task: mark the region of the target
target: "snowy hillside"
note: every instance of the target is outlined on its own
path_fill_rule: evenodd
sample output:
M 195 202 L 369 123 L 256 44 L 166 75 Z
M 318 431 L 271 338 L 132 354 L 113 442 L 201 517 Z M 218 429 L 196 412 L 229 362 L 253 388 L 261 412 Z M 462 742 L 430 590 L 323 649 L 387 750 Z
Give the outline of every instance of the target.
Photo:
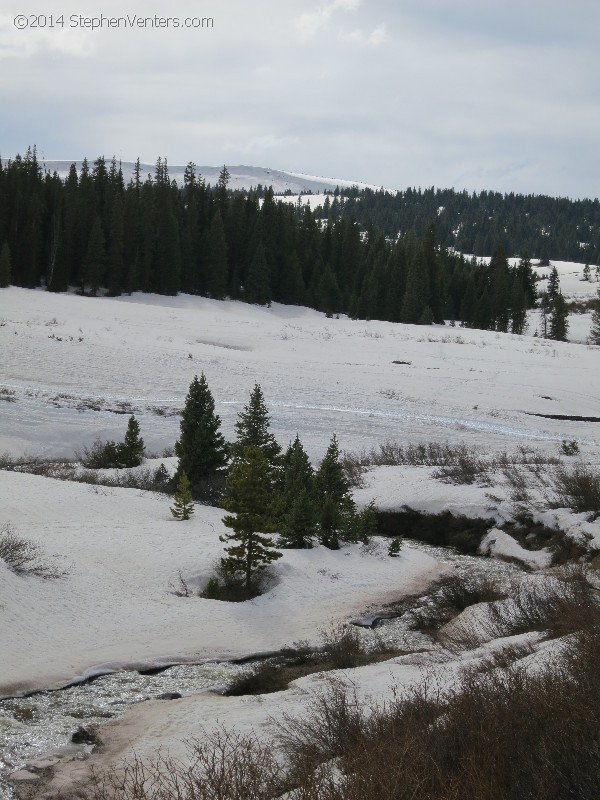
M 341 188 L 355 186 L 359 188 L 379 188 L 368 184 L 341 179 L 316 176 L 267 168 L 242 165 L 226 165 L 231 176 L 228 188 L 232 190 L 256 188 L 260 184 L 265 188 L 272 186 L 275 193 L 282 193 L 288 191 L 294 194 L 316 193 L 335 189 L 336 185 Z M 67 178 L 71 164 L 75 163 L 79 173 L 82 164 L 81 160 L 45 160 L 40 163 L 43 170 L 51 174 L 56 171 L 62 179 Z M 205 166 L 197 166 L 197 174 L 206 180 L 207 184 L 216 186 L 222 166 Z M 185 166 L 169 165 L 169 174 L 171 179 L 182 185 Z M 132 178 L 135 166 L 134 162 L 124 161 L 121 166 L 126 184 Z M 142 180 L 149 174 L 154 177 L 155 169 L 153 164 L 142 163 L 141 168 Z
M 106 299 L 12 288 L 0 290 L 0 454 L 65 457 L 97 438 L 123 439 L 128 414 L 135 413 L 148 451 L 157 455 L 145 464 L 154 469 L 179 436 L 179 415 L 192 377 L 204 371 L 228 440 L 233 438 L 235 420 L 256 382 L 262 387 L 276 437 L 284 447 L 298 433 L 315 464 L 322 458 L 332 433 L 337 433 L 342 451 L 369 449 L 385 442 L 468 444 L 492 455 L 526 446 L 557 457 L 563 440 L 577 441 L 584 462 L 600 464 L 598 347 L 486 331 L 335 319 L 302 307 L 275 305 L 271 308 L 183 295 L 172 297 L 143 294 Z M 193 591 L 204 585 L 221 553 L 222 510 L 197 505 L 194 517 L 184 524 L 172 520 L 167 497 L 137 490 L 82 484 L 1 470 L 2 523 L 34 542 L 65 577 L 50 581 L 14 574 L 0 561 L 0 696 L 56 686 L 102 672 L 216 658 L 230 658 L 276 650 L 303 638 L 314 643 L 323 627 L 364 615 L 408 594 L 424 591 L 431 581 L 452 569 L 443 557 L 406 544 L 399 558 L 389 558 L 386 544 L 344 546 L 341 550 L 287 550 L 274 569 L 274 581 L 266 594 L 249 602 L 233 604 L 176 595 L 180 572 Z M 181 738 L 198 735 L 198 719 L 209 727 L 219 722 L 264 731 L 269 716 L 287 709 L 299 711 L 323 678 L 315 674 L 267 700 L 196 694 L 175 705 L 143 703 L 109 730 L 106 758 L 116 760 L 132 740 L 140 754 L 166 744 L 182 755 Z M 361 507 L 374 499 L 380 508 L 394 511 L 404 506 L 430 513 L 448 510 L 501 525 L 511 514 L 506 486 L 452 486 L 436 480 L 430 467 L 380 467 L 369 472 L 355 497 Z M 405 688 L 419 679 L 421 658 L 436 670 L 437 645 L 425 656 L 415 653 L 359 670 L 353 678 L 362 696 L 388 696 L 394 679 Z M 600 525 L 585 516 L 561 509 L 545 511 L 538 519 L 550 528 L 559 526 L 576 540 L 600 542 Z M 487 533 L 491 549 L 539 568 L 549 563 L 549 551 L 527 552 L 494 526 Z M 590 298 L 598 285 L 580 282 L 581 265 L 559 264 L 564 294 Z M 461 665 L 484 655 L 478 651 L 443 663 L 438 672 L 448 682 Z M 62 765 L 77 776 L 84 762 L 74 761 Z M 8 721 L 20 737 L 22 722 Z

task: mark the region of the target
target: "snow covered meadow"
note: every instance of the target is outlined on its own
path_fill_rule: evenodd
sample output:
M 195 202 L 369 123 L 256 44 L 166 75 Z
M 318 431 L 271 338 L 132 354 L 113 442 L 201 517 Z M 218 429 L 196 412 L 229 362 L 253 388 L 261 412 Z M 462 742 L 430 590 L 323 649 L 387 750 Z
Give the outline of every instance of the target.
M 589 315 L 570 316 L 572 342 L 562 343 L 534 338 L 535 318 L 524 336 L 437 326 L 415 326 L 331 318 L 306 308 L 279 306 L 268 308 L 183 295 L 92 298 L 11 288 L 0 291 L 0 454 L 65 458 L 97 439 L 121 439 L 128 414 L 135 413 L 153 466 L 174 463 L 165 453 L 179 437 L 179 413 L 192 377 L 205 372 L 227 439 L 233 439 L 233 425 L 255 383 L 261 384 L 278 441 L 284 446 L 298 434 L 315 464 L 321 459 L 334 432 L 342 450 L 360 452 L 390 441 L 406 445 L 431 442 L 474 447 L 491 456 L 528 447 L 558 458 L 563 440 L 578 442 L 582 462 L 600 465 L 600 409 L 599 348 L 585 345 Z M 288 551 L 273 569 L 275 579 L 267 594 L 236 605 L 176 594 L 180 572 L 193 590 L 204 584 L 221 552 L 222 510 L 199 505 L 188 523 L 173 521 L 166 496 L 138 490 L 82 484 L 0 470 L 1 522 L 36 543 L 65 576 L 53 582 L 14 574 L 0 561 L 0 697 L 56 687 L 110 670 L 234 658 L 275 651 L 302 639 L 315 643 L 322 628 L 362 616 L 404 596 L 422 592 L 451 566 L 417 546 L 406 543 L 399 558 L 390 558 L 384 545 Z M 182 741 L 218 723 L 266 733 L 267 720 L 284 709 L 300 711 L 323 678 L 315 675 L 300 679 L 286 693 L 233 699 L 206 692 L 167 704 L 155 701 L 136 705 L 123 720 L 107 727 L 104 763 L 115 761 L 133 748 L 142 756 L 165 744 L 182 756 Z M 428 513 L 449 511 L 502 523 L 511 518 L 512 506 L 506 486 L 456 486 L 436 480 L 431 467 L 385 465 L 368 471 L 354 498 L 391 511 L 405 506 Z M 417 681 L 427 655 L 412 654 L 357 669 L 352 679 L 362 697 L 379 697 Z M 600 545 L 600 526 L 582 514 L 549 508 L 539 514 L 541 522 Z M 582 265 L 557 262 L 565 298 L 590 299 L 598 284 L 581 282 Z M 465 662 L 483 657 L 477 649 L 436 667 L 437 649 L 428 663 L 448 680 Z M 496 553 L 519 558 L 518 545 L 494 527 Z M 76 760 L 63 765 L 63 775 L 80 776 L 88 762 Z M 544 566 L 547 557 L 536 553 L 531 566 Z

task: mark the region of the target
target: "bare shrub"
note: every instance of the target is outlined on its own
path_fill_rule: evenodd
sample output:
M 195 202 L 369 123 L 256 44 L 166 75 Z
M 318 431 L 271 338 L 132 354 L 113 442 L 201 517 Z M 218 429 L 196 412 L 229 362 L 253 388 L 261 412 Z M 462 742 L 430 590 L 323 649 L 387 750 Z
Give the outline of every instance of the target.
M 429 596 L 424 599 L 422 604 L 414 609 L 412 613 L 412 626 L 422 631 L 433 632 L 437 631 L 461 612 L 468 607 L 483 602 L 492 602 L 506 597 L 506 592 L 502 591 L 498 583 L 487 575 L 480 575 L 474 576 L 452 575 L 443 578 L 433 584 Z
M 515 582 L 508 593 L 509 597 L 506 601 L 489 603 L 486 615 L 482 615 L 475 630 L 468 623 L 454 627 L 449 631 L 444 631 L 442 639 L 445 646 L 454 651 L 469 649 L 481 642 L 483 638 L 492 639 L 529 632 L 543 632 L 552 639 L 591 629 L 600 624 L 600 594 L 590 581 L 590 573 L 585 567 L 572 565 L 561 569 L 552 576 L 547 576 Z
M 358 666 L 363 650 L 359 634 L 355 627 L 351 625 L 336 624 L 321 632 L 321 649 L 332 664 L 334 669 L 346 669 Z
M 47 579 L 55 579 L 64 577 L 65 573 L 46 559 L 40 546 L 25 538 L 17 535 L 9 524 L 5 523 L 0 528 L 0 560 L 4 561 L 10 570 L 18 575 L 31 575 Z
M 189 761 L 184 764 L 160 755 L 149 767 L 138 759 L 105 776 L 96 773 L 89 788 L 76 796 L 90 800 L 266 800 L 284 796 L 298 800 L 460 800 L 471 797 L 480 800 L 596 800 L 600 758 L 598 739 L 600 699 L 600 631 L 597 625 L 569 639 L 548 669 L 529 672 L 518 662 L 525 650 L 514 648 L 491 669 L 465 671 L 457 685 L 449 691 L 425 679 L 402 697 L 397 695 L 385 705 L 362 705 L 354 691 L 339 681 L 329 682 L 327 689 L 313 697 L 303 718 L 287 715 L 273 723 L 279 751 L 248 738 L 222 731 L 190 745 Z
M 231 731 L 219 730 L 201 741 L 195 740 L 188 742 L 189 754 L 187 763 L 183 763 L 166 755 L 159 754 L 153 763 L 147 763 L 136 757 L 108 773 L 93 772 L 90 785 L 81 788 L 77 796 L 89 800 L 269 800 L 281 794 L 282 784 L 279 767 L 270 748 L 257 742 L 254 738 L 243 736 Z
M 472 484 L 477 482 L 489 484 L 489 471 L 492 465 L 475 450 L 462 445 L 456 448 L 452 454 L 452 457 L 447 464 L 442 466 L 433 473 L 433 477 L 453 484 Z
M 600 514 L 600 474 L 587 465 L 577 464 L 572 470 L 564 469 L 557 469 L 555 477 L 555 505 L 559 507 L 564 506 L 572 509 L 577 512 L 591 512 L 596 519 Z

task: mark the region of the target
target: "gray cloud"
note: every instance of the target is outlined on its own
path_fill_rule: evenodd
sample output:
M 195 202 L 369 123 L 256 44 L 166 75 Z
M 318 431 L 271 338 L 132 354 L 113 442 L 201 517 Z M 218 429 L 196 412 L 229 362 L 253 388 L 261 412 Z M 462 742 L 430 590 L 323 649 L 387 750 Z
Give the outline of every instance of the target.
M 485 0 L 256 0 L 208 0 L 147 5 L 139 0 L 85 4 L 88 16 L 213 16 L 216 24 L 212 30 L 84 30 L 71 28 L 17 31 L 12 24 L 13 15 L 23 12 L 22 2 L 5 1 L 0 16 L 0 153 L 6 157 L 36 143 L 48 158 L 94 158 L 99 154 L 152 161 L 161 153 L 172 163 L 244 163 L 359 180 L 390 187 L 435 185 L 596 197 L 600 178 L 596 139 L 600 121 L 596 45 L 600 8 L 593 0 L 506 0 L 501 4 Z M 79 2 L 36 2 L 36 13 L 85 13 Z

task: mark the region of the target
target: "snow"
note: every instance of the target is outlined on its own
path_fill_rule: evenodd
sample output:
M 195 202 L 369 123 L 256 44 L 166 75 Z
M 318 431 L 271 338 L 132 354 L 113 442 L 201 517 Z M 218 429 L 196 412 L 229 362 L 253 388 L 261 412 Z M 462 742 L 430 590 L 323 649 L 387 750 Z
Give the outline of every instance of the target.
M 276 582 L 268 593 L 250 602 L 236 604 L 176 596 L 180 571 L 193 590 L 206 583 L 223 549 L 218 535 L 225 532 L 222 510 L 198 505 L 190 521 L 176 522 L 169 513 L 169 497 L 139 491 L 77 484 L 24 474 L 2 472 L 3 518 L 11 522 L 16 533 L 40 545 L 50 561 L 68 573 L 63 579 L 49 580 L 11 574 L 0 585 L 2 671 L 0 679 L 0 695 L 12 695 L 42 687 L 55 687 L 99 673 L 137 666 L 241 657 L 253 653 L 276 650 L 299 639 L 317 640 L 319 628 L 344 620 L 373 603 L 385 603 L 425 585 L 439 574 L 440 568 L 435 559 L 407 548 L 401 559 L 372 556 L 356 545 L 335 552 L 320 546 L 308 551 L 286 551 L 273 570 Z
M 368 448 L 387 440 L 411 443 L 434 441 L 463 442 L 499 451 L 527 444 L 557 454 L 561 439 L 577 439 L 584 455 L 598 459 L 598 439 L 593 423 L 547 419 L 532 414 L 597 415 L 600 383 L 596 349 L 528 337 L 439 327 L 332 319 L 309 309 L 275 304 L 270 308 L 189 296 L 167 297 L 139 294 L 114 299 L 83 297 L 12 288 L 0 291 L 0 347 L 4 356 L 0 390 L 14 391 L 13 402 L 1 401 L 0 451 L 69 456 L 98 437 L 121 439 L 127 423 L 123 413 L 136 413 L 148 450 L 159 454 L 174 443 L 179 433 L 177 416 L 193 376 L 204 370 L 227 436 L 234 437 L 233 424 L 256 382 L 260 383 L 272 414 L 273 432 L 284 446 L 299 433 L 314 461 L 321 458 L 332 433 L 336 431 L 342 449 Z
M 508 534 L 496 528 L 491 528 L 481 542 L 479 552 L 485 555 L 506 559 L 513 559 L 526 564 L 535 569 L 539 569 L 549 567 L 552 561 L 552 553 L 545 549 L 537 551 L 530 551 L 525 549 L 512 537 Z
M 331 191 L 337 186 L 344 188 L 356 186 L 361 189 L 367 188 L 378 189 L 369 184 L 341 179 L 308 175 L 301 173 L 289 172 L 268 168 L 243 165 L 226 165 L 230 175 L 228 188 L 234 190 L 256 188 L 260 183 L 265 189 L 271 186 L 276 194 L 290 191 L 294 194 L 303 194 L 308 191 L 317 192 Z M 41 163 L 42 169 L 50 174 L 56 172 L 63 180 L 68 176 L 71 164 L 75 163 L 79 174 L 83 161 L 74 159 L 72 160 L 46 160 Z M 204 166 L 196 166 L 196 176 L 205 180 L 207 184 L 216 185 L 223 166 Z M 183 185 L 186 166 L 168 164 L 169 179 L 176 181 L 179 185 Z M 126 184 L 133 178 L 135 162 L 120 162 Z M 143 163 L 141 167 L 141 179 L 145 180 L 148 175 L 155 176 L 155 165 Z M 89 168 L 93 170 L 93 161 L 89 161 Z M 107 158 L 107 169 L 110 165 L 110 158 Z
M 562 439 L 578 441 L 585 462 L 600 464 L 598 423 L 544 418 L 536 414 L 599 416 L 600 377 L 597 348 L 483 331 L 333 319 L 310 309 L 274 304 L 269 308 L 182 295 L 175 297 L 137 294 L 118 298 L 92 298 L 12 288 L 0 290 L 1 390 L 15 393 L 0 401 L 0 453 L 66 456 L 97 438 L 123 439 L 128 413 L 135 413 L 148 450 L 157 455 L 141 468 L 174 463 L 160 454 L 178 439 L 180 411 L 193 376 L 205 371 L 227 439 L 234 436 L 234 422 L 256 382 L 262 386 L 275 435 L 284 447 L 298 432 L 314 463 L 320 460 L 334 431 L 343 450 L 367 450 L 389 440 L 405 445 L 432 442 L 478 446 L 489 456 L 524 445 L 558 456 Z M 310 551 L 288 551 L 273 567 L 275 580 L 265 596 L 236 605 L 176 596 L 180 572 L 194 590 L 205 582 L 221 552 L 222 511 L 198 505 L 191 521 L 177 522 L 169 515 L 169 498 L 136 490 L 96 487 L 1 471 L 2 523 L 9 522 L 17 534 L 35 541 L 66 576 L 54 581 L 15 575 L 0 562 L 0 695 L 16 694 L 120 668 L 233 657 L 275 650 L 301 639 L 317 640 L 320 628 L 367 614 L 385 603 L 424 588 L 446 567 L 407 544 L 398 559 L 350 545 L 335 553 L 320 546 Z M 181 753 L 183 739 L 219 722 L 264 733 L 267 719 L 285 710 L 304 710 L 312 693 L 325 682 L 322 676 L 309 676 L 284 693 L 260 698 L 224 698 L 206 693 L 169 704 L 148 702 L 137 706 L 107 734 L 107 760 L 117 756 L 131 740 L 141 756 L 164 744 Z M 355 496 L 360 506 L 371 501 L 384 510 L 408 507 L 430 513 L 445 511 L 493 519 L 496 527 L 509 517 L 509 500 L 503 486 L 458 486 L 433 479 L 432 468 L 403 466 L 370 469 Z M 435 651 L 362 668 L 351 676 L 362 696 L 387 697 L 394 687 L 409 687 L 437 663 Z M 565 530 L 574 538 L 600 544 L 600 524 L 565 508 L 535 513 L 535 520 Z M 562 290 L 593 297 L 597 286 L 577 279 L 583 265 L 558 264 Z M 496 553 L 531 559 L 540 568 L 548 554 L 524 551 L 497 528 L 491 532 Z M 439 665 L 439 675 L 450 682 L 464 660 Z

